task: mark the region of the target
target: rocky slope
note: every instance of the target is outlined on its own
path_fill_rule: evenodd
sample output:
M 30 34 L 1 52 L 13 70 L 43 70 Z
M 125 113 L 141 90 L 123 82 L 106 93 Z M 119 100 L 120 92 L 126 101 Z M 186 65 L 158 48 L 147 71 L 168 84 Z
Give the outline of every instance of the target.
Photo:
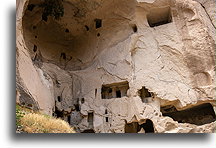
M 40 110 L 47 114 L 62 118 L 74 126 L 81 132 L 110 133 L 146 133 L 150 132 L 161 133 L 209 133 L 215 131 L 215 9 L 215 0 L 209 0 L 93 0 L 62 0 L 64 15 L 58 20 L 50 16 L 46 19 L 42 18 L 43 9 L 42 4 L 44 0 L 17 0 L 16 34 L 17 38 L 16 45 L 17 64 L 16 69 L 17 83 L 17 102 L 35 110 Z

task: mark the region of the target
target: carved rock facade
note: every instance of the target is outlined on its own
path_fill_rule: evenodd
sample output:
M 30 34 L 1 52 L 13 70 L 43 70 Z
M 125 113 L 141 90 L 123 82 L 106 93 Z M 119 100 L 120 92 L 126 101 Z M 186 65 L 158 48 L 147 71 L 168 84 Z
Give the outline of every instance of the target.
M 192 133 L 209 133 L 215 131 L 215 14 L 215 0 L 116 0 L 112 1 L 106 0 L 63 0 L 64 16 L 57 20 L 50 16 L 46 19 L 41 18 L 43 10 L 42 0 L 17 0 L 16 36 L 17 74 L 17 102 L 33 109 L 42 111 L 50 115 L 60 117 L 67 121 L 80 132 L 111 133 Z

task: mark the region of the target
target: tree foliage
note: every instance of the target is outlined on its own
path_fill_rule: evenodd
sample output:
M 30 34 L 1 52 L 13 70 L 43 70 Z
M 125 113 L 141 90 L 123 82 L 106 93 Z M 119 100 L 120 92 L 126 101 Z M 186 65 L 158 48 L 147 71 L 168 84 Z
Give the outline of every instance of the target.
M 44 1 L 41 6 L 42 7 L 43 7 L 42 19 L 45 21 L 49 20 L 48 19 L 48 16 L 52 16 L 57 20 L 61 18 L 59 17 L 63 17 L 64 13 L 64 9 L 63 5 L 62 0 L 44 0 Z

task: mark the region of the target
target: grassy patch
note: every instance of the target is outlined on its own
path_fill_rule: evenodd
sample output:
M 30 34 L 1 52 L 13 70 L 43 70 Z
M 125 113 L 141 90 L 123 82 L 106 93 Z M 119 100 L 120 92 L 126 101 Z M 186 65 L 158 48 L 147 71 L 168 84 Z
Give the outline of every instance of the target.
M 23 132 L 32 133 L 75 133 L 75 130 L 65 121 L 61 119 L 59 119 L 46 115 L 39 113 L 35 113 L 32 111 L 23 107 L 17 105 L 16 108 L 16 116 L 17 126 L 21 127 L 21 128 Z

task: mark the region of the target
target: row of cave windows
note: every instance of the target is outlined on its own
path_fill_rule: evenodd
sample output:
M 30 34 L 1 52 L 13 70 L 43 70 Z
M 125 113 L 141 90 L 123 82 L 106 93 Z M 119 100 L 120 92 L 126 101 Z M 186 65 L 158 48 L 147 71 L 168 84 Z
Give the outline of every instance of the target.
M 103 93 L 105 92 L 102 92 L 102 99 L 107 99 L 116 98 L 120 98 L 127 95 L 126 94 L 125 92 L 127 92 L 127 90 L 121 90 L 117 89 L 114 93 L 114 96 L 112 96 L 113 92 L 112 94 L 113 91 L 109 91 L 109 94 L 107 95 Z M 139 89 L 139 94 L 141 98 L 143 103 L 149 103 L 146 101 L 148 100 L 144 98 L 152 97 L 151 93 L 146 89 L 145 88 L 144 86 L 140 91 Z M 60 96 L 57 97 L 58 102 L 61 102 L 62 101 L 62 97 Z M 84 104 L 85 100 L 84 98 L 81 98 L 80 102 L 82 103 L 80 104 Z M 77 98 L 77 103 L 74 105 L 78 105 L 79 103 L 79 98 Z M 97 93 L 96 89 L 97 90 L 96 88 L 95 93 Z M 77 110 L 79 110 L 78 108 Z M 96 97 L 96 94 L 95 95 Z M 109 95 L 110 94 L 112 95 Z
M 180 123 L 189 123 L 193 124 L 200 125 L 208 123 L 215 121 L 215 113 L 213 107 L 210 103 L 206 103 L 201 105 L 200 105 L 184 110 L 179 111 L 173 106 L 161 106 L 161 112 L 163 116 L 168 116 L 172 118 L 174 120 L 179 122 Z M 120 98 L 122 95 L 126 95 L 126 93 L 129 87 L 128 82 L 122 82 L 120 83 L 111 84 L 107 85 L 103 85 L 102 88 L 101 93 L 102 99 L 110 99 L 114 97 Z M 141 90 L 139 90 L 139 94 L 141 98 L 144 103 L 148 103 L 148 99 L 146 98 L 152 97 L 152 94 L 144 87 L 143 86 Z M 80 108 L 79 101 L 83 104 L 85 101 L 84 97 L 80 99 L 77 99 L 77 101 L 74 105 L 76 111 L 80 111 Z M 89 114 L 90 119 L 87 121 L 91 121 L 91 116 L 93 119 L 93 112 Z M 61 103 L 62 99 L 59 95 L 57 99 Z M 95 97 L 97 94 L 97 89 L 95 89 Z M 107 115 L 107 110 L 105 110 L 105 115 Z M 106 117 L 106 122 L 108 122 L 108 117 Z
M 95 28 L 97 29 L 102 27 L 102 19 L 96 19 L 94 20 L 95 24 Z M 33 11 L 33 10 L 35 6 L 34 4 L 29 4 L 27 8 L 29 11 Z M 42 16 L 42 20 L 46 22 L 48 21 L 48 19 L 43 17 Z M 85 27 L 86 31 L 89 31 L 90 29 L 86 24 Z M 69 29 L 65 29 L 65 32 L 68 33 L 69 33 Z M 33 29 L 36 29 L 36 26 L 33 26 Z
M 160 15 L 161 15 L 158 19 L 154 19 L 158 17 L 157 15 L 158 15 L 157 13 L 153 14 L 154 13 L 150 13 L 150 15 L 147 15 L 147 21 L 150 27 L 154 27 L 170 23 L 172 22 L 172 17 L 170 7 L 165 7 L 163 11 L 162 10 Z M 98 19 L 98 18 L 94 20 L 95 24 L 95 28 L 97 29 L 102 27 L 102 19 Z M 35 6 L 34 4 L 29 4 L 27 8 L 29 11 L 33 11 L 33 10 Z M 134 23 L 132 26 L 133 31 L 136 33 L 138 30 L 137 26 Z M 86 30 L 87 31 L 91 30 L 90 29 L 87 25 L 84 26 Z M 68 33 L 69 33 L 69 29 L 65 29 L 65 32 Z M 42 20 L 45 21 L 47 21 L 47 17 L 45 20 L 42 16 Z M 33 29 L 36 29 L 36 26 L 33 26 Z M 97 36 L 100 36 L 100 33 L 98 33 Z M 37 36 L 34 37 L 37 38 Z
M 143 127 L 144 132 L 147 133 L 154 133 L 154 127 L 153 122 L 149 119 L 147 119 L 146 122 L 140 125 L 137 122 L 129 123 L 130 124 L 126 123 L 125 126 L 125 133 L 138 133 Z M 93 124 L 94 116 L 93 112 L 90 112 L 89 111 L 88 116 L 87 120 L 89 124 L 89 128 L 91 129 L 93 128 Z M 105 122 L 107 123 L 109 122 L 109 118 L 107 117 L 105 117 Z M 87 133 L 91 131 L 92 132 L 94 130 L 90 130 L 90 131 L 86 131 L 84 132 L 88 132 Z M 105 114 L 107 114 L 107 110 L 105 110 Z
M 153 122 L 151 120 L 147 119 L 145 123 L 140 125 L 136 122 L 131 123 L 127 124 L 126 122 L 125 127 L 125 133 L 136 133 L 140 131 L 142 127 L 144 129 L 145 133 L 154 133 L 154 129 Z M 90 129 L 91 128 L 93 128 L 93 120 L 94 116 L 93 112 L 89 112 L 88 115 L 87 121 L 88 121 Z M 109 122 L 109 118 L 107 117 L 105 117 L 105 122 L 109 123 L 107 122 Z M 107 110 L 105 110 L 105 114 L 107 114 Z
M 127 96 L 127 92 L 129 88 L 129 86 L 128 82 L 123 82 L 116 84 L 102 85 L 101 94 L 101 98 L 103 99 L 120 98 L 126 96 Z M 150 93 L 145 87 L 141 87 L 143 88 L 139 90 L 138 93 L 144 103 L 147 103 L 147 100 L 144 98 L 152 97 L 152 93 Z
M 60 58 L 64 59 L 62 60 L 67 60 L 66 53 L 62 52 L 60 55 Z M 34 45 L 33 48 L 33 52 L 36 53 L 37 51 L 37 45 Z M 71 57 L 69 58 L 67 59 L 70 60 L 73 58 Z M 36 37 L 37 37 L 37 36 L 36 35 Z M 34 60 L 33 59 L 33 61 L 34 61 Z
M 129 88 L 128 82 L 124 82 L 122 83 L 116 84 L 112 84 L 108 86 L 106 85 L 102 85 L 101 94 L 101 98 L 104 99 L 120 98 L 126 96 L 127 96 L 127 92 Z M 152 94 L 144 87 L 142 87 L 142 89 L 138 91 L 140 97 L 143 103 L 148 103 L 148 100 L 146 98 L 152 97 Z M 79 99 L 78 97 L 76 100 L 76 103 L 74 104 L 75 108 L 76 111 L 80 111 L 79 101 L 83 104 L 85 103 L 85 99 L 83 98 Z M 62 101 L 62 97 L 61 96 L 57 96 L 57 101 L 60 102 Z M 95 89 L 95 98 L 97 95 L 97 89 Z
M 62 52 L 60 56 L 60 58 L 64 59 L 64 60 L 68 59 L 66 57 L 66 53 Z M 34 45 L 33 48 L 33 52 L 35 52 L 36 54 L 37 50 L 37 45 Z M 71 57 L 70 56 L 71 59 L 70 60 L 73 58 Z

